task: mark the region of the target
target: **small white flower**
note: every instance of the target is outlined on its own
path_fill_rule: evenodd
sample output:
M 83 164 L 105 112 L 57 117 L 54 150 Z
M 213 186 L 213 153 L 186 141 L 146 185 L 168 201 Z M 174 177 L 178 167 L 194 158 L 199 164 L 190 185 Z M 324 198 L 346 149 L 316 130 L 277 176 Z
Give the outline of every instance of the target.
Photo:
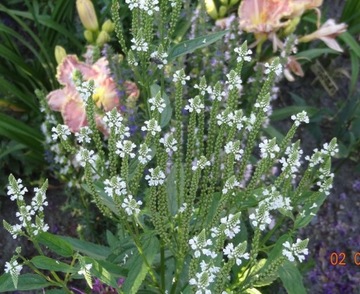
M 234 52 L 238 54 L 237 61 L 238 62 L 245 61 L 250 62 L 251 60 L 251 56 L 252 52 L 249 48 L 247 51 L 247 46 L 245 47 L 241 46 L 234 49 Z
M 195 294 L 212 294 L 210 289 L 207 289 L 214 280 L 214 275 L 204 271 L 200 273 L 196 273 L 196 274 L 195 278 L 192 278 L 189 280 L 189 284 L 195 287 Z
M 88 274 L 89 274 L 90 269 L 92 268 L 92 264 L 85 264 L 83 267 L 82 266 L 78 272 L 79 275 L 84 275 L 84 276 Z
M 10 178 L 10 185 L 7 186 L 8 191 L 7 194 L 8 195 L 10 196 L 11 201 L 18 200 L 23 201 L 25 193 L 29 191 L 28 190 L 27 188 L 23 186 L 22 181 L 21 179 Z
M 20 273 L 23 267 L 23 266 L 18 263 L 15 259 L 13 259 L 9 262 L 6 262 L 5 265 L 5 270 L 4 268 L 5 273 L 10 273 L 12 277 L 13 276 L 18 276 Z
M 221 224 L 225 227 L 224 232 L 226 236 L 230 239 L 234 238 L 236 234 L 240 232 L 240 223 L 239 216 L 241 215 L 235 214 L 237 215 L 229 214 L 227 217 L 221 218 Z
M 87 102 L 90 97 L 92 96 L 94 89 L 93 82 L 91 81 L 84 81 L 80 82 L 80 80 L 76 80 L 78 81 L 75 81 L 76 87 L 76 89 L 81 99 L 85 102 Z
M 148 144 L 143 143 L 142 145 L 141 143 L 139 150 L 139 154 L 138 159 L 140 163 L 145 165 L 146 164 L 151 160 L 151 154 L 150 156 L 151 149 L 146 145 Z
M 194 111 L 199 114 L 205 107 L 203 103 L 201 103 L 201 98 L 198 96 L 197 96 L 193 99 L 189 99 L 189 104 L 185 106 L 185 110 L 188 110 L 191 114 Z
M 148 44 L 143 37 L 139 36 L 138 36 L 135 38 L 131 39 L 131 42 L 134 44 L 130 46 L 133 51 L 143 52 L 147 52 L 149 47 L 148 48 Z
M 235 158 L 235 160 L 239 161 L 240 160 L 242 156 L 244 151 L 241 148 L 241 142 L 238 140 L 234 142 L 231 141 L 226 144 L 224 148 L 226 154 L 230 154 L 230 153 L 234 154 Z
M 156 169 L 151 168 L 150 170 L 149 168 L 150 175 L 146 175 L 144 180 L 148 180 L 149 187 L 150 186 L 156 186 L 161 185 L 163 184 L 165 179 L 165 175 L 163 171 L 161 171 L 159 167 L 154 168 Z
M 320 150 L 321 153 L 325 155 L 332 156 L 332 157 L 336 155 L 339 151 L 338 145 L 337 144 L 335 140 L 333 140 L 329 143 L 325 143 L 323 146 L 323 149 Z
M 92 130 L 87 126 L 85 126 L 80 128 L 79 132 L 76 132 L 75 135 L 79 144 L 82 144 L 83 142 L 90 143 L 91 141 L 90 135 L 92 134 Z
M 303 122 L 308 124 L 309 122 L 309 117 L 307 115 L 306 111 L 303 111 L 295 115 L 292 115 L 291 118 L 294 122 L 295 125 L 298 126 Z
M 122 178 L 118 176 L 115 176 L 110 179 L 111 180 L 107 179 L 104 182 L 105 186 L 104 191 L 105 189 L 105 192 L 109 197 L 114 198 L 115 195 L 125 195 L 127 194 L 126 183 L 123 178 Z
M 228 81 L 226 81 L 226 84 L 228 84 L 229 90 L 233 90 L 234 88 L 238 88 L 236 89 L 241 90 L 242 88 L 242 81 L 240 76 L 233 70 L 231 70 L 229 74 L 226 75 L 226 76 L 228 79 Z
M 305 255 L 308 255 L 309 253 L 308 249 L 306 247 L 308 243 L 308 239 L 304 240 L 297 239 L 296 243 L 292 244 L 292 245 L 287 241 L 282 244 L 284 248 L 282 252 L 283 255 L 288 258 L 288 260 L 292 262 L 295 261 L 295 257 L 297 257 L 300 262 L 304 261 L 305 259 Z
M 126 157 L 125 156 L 125 155 L 129 155 L 132 159 L 133 158 L 135 157 L 135 153 L 132 152 L 133 149 L 136 148 L 136 145 L 130 141 L 129 140 L 126 140 L 122 141 L 118 141 L 116 144 L 117 149 L 115 152 L 122 158 Z
M 190 76 L 186 76 L 184 70 L 179 70 L 175 72 L 173 76 L 173 80 L 175 83 L 179 81 L 183 85 L 184 85 L 187 83 L 185 82 L 190 80 Z
M 165 151 L 169 154 L 173 153 L 171 152 L 176 152 L 178 148 L 177 147 L 177 142 L 173 135 L 168 133 L 166 134 L 165 134 L 164 138 L 162 138 L 158 141 L 163 144 L 165 148 Z
M 48 201 L 46 201 L 46 194 L 43 190 L 36 187 L 37 188 L 34 188 L 35 195 L 32 200 L 31 203 L 31 205 L 34 211 L 43 211 L 43 206 L 48 206 Z
M 271 72 L 273 72 L 277 75 L 275 76 L 280 76 L 282 73 L 282 65 L 275 60 L 270 64 L 269 63 L 265 63 L 265 69 L 264 73 L 268 75 Z
M 142 201 L 136 201 L 136 199 L 134 199 L 132 195 L 128 195 L 124 200 L 124 201 L 121 205 L 122 208 L 124 208 L 126 213 L 130 216 L 134 214 L 137 215 L 140 211 L 139 207 L 142 205 Z
M 114 128 L 120 128 L 122 124 L 123 118 L 121 114 L 114 108 L 113 110 L 106 112 L 103 118 L 102 119 L 103 121 L 109 129 Z
M 161 95 L 160 91 L 155 97 L 151 98 L 148 100 L 151 105 L 150 109 L 153 111 L 156 109 L 159 113 L 162 113 L 166 106 L 165 101 L 161 96 Z
M 278 145 L 276 143 L 275 138 L 271 140 L 265 139 L 261 144 L 260 142 L 259 146 L 261 153 L 261 158 L 269 158 L 274 159 L 276 154 L 277 153 L 281 150 L 280 149 Z
M 152 119 L 148 121 L 143 122 L 145 123 L 145 126 L 142 126 L 141 130 L 150 132 L 152 136 L 154 136 L 158 133 L 161 132 L 161 128 L 157 121 L 154 119 Z
M 207 157 L 201 156 L 199 160 L 192 166 L 192 170 L 195 171 L 199 168 L 202 170 L 207 166 L 210 166 L 211 165 L 210 161 L 209 161 L 205 158 Z
M 226 182 L 225 181 L 224 188 L 222 190 L 222 192 L 224 195 L 235 188 L 236 187 L 240 187 L 240 183 L 236 180 L 235 176 L 230 177 Z
M 55 141 L 59 138 L 60 138 L 65 141 L 71 133 L 69 127 L 66 125 L 64 125 L 58 124 L 57 127 L 53 127 L 52 130 L 52 137 Z
M 97 156 L 95 155 L 93 150 L 88 150 L 82 147 L 80 147 L 80 151 L 76 154 L 76 159 L 80 164 L 83 167 L 85 167 L 87 163 L 91 165 L 94 165 L 97 158 Z
M 197 258 L 198 258 L 203 254 L 207 256 L 216 256 L 216 253 L 213 252 L 207 248 L 207 247 L 212 245 L 212 241 L 209 239 L 205 239 L 197 237 L 199 236 L 194 236 L 193 238 L 189 240 L 189 244 L 191 248 L 194 252 L 194 256 Z
M 168 63 L 167 57 L 168 59 L 168 54 L 165 52 L 161 52 L 160 50 L 158 51 L 154 51 L 154 52 L 150 54 L 150 56 L 156 63 L 158 68 L 161 69 Z

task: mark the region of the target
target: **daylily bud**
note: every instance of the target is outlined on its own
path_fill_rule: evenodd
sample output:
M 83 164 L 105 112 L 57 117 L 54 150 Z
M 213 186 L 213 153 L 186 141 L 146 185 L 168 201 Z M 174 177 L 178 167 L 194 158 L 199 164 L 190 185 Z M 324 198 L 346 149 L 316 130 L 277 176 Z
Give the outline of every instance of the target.
M 94 39 L 92 31 L 88 30 L 85 30 L 84 32 L 84 36 L 87 42 L 88 41 L 89 43 L 93 43 Z
M 230 6 L 232 6 L 238 3 L 240 1 L 238 0 L 231 0 L 230 2 Z
M 115 27 L 114 23 L 110 20 L 106 20 L 103 24 L 102 27 L 102 31 L 104 31 L 108 33 L 110 33 L 114 31 Z
M 228 0 L 220 0 L 221 3 L 225 5 L 228 5 Z
M 86 30 L 95 31 L 97 31 L 99 27 L 97 18 L 95 10 L 93 4 L 90 0 L 77 0 L 76 3 L 77 10 L 81 21 Z
M 110 41 L 110 37 L 109 34 L 105 31 L 101 31 L 96 40 L 96 44 L 101 47 L 101 46 Z
M 227 8 L 225 6 L 221 5 L 219 9 L 219 17 L 221 18 L 225 16 L 227 12 Z
M 65 58 L 67 54 L 66 55 L 66 50 L 62 47 L 57 45 L 56 47 L 55 45 L 55 58 L 57 62 L 57 64 L 60 64 L 64 58 Z
M 206 10 L 210 17 L 214 18 L 212 19 L 216 19 L 218 18 L 218 14 L 216 6 L 213 0 L 205 0 L 205 4 Z

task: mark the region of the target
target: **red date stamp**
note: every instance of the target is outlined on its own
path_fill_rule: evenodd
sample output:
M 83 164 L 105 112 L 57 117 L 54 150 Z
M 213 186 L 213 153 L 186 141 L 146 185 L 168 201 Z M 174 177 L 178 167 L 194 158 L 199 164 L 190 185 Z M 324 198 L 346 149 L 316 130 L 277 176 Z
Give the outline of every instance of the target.
M 346 253 L 342 252 L 332 252 L 330 255 L 329 260 L 330 258 L 330 264 L 333 266 L 346 266 L 349 259 L 350 257 L 350 261 L 356 265 L 356 266 L 360 266 L 360 252 L 356 252 L 351 255 L 353 256 L 347 256 Z

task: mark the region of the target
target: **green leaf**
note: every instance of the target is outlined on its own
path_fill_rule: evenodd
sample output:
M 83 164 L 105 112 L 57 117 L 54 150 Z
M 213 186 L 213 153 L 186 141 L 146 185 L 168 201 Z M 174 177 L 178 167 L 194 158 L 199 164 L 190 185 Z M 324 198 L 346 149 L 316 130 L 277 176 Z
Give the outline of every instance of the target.
M 36 237 L 37 241 L 46 246 L 52 251 L 60 255 L 61 256 L 67 257 L 71 257 L 73 254 L 73 249 L 70 243 L 63 239 L 63 237 L 51 234 L 52 233 L 50 233 L 45 232 L 40 234 Z
M 126 279 L 122 289 L 125 293 L 132 294 L 136 294 L 147 274 L 149 269 L 144 260 L 142 259 L 145 258 L 137 252 L 129 259 L 128 264 L 130 264 L 129 273 Z M 142 247 L 144 251 L 143 253 L 145 256 L 148 264 L 150 268 L 154 260 L 155 256 L 159 249 L 159 242 L 155 236 L 148 234 L 143 234 L 141 240 Z
M 228 30 L 224 30 L 226 31 L 222 31 L 209 34 L 205 36 L 198 37 L 191 40 L 188 40 L 180 43 L 171 48 L 169 54 L 168 60 L 171 61 L 178 57 L 192 52 L 200 48 L 206 47 L 215 42 L 221 39 L 224 35 L 228 33 Z
M 244 292 L 247 294 L 260 294 L 262 293 L 258 290 L 254 288 L 249 288 L 251 289 L 248 289 Z
M 35 151 L 43 153 L 42 141 L 42 137 L 41 133 L 37 129 L 29 127 L 28 125 L 7 115 L 0 113 L 0 136 L 4 136 L 8 138 L 23 144 L 27 146 Z
M 283 285 L 287 291 L 288 294 L 305 294 L 307 293 L 304 287 L 303 283 L 302 276 L 297 268 L 294 263 L 290 263 L 292 262 L 286 260 L 283 264 L 279 269 L 278 272 L 279 276 L 282 281 Z
M 70 266 L 71 265 L 56 260 L 45 256 L 37 256 L 31 259 L 31 263 L 32 263 L 39 269 L 54 271 L 58 271 L 68 273 L 73 273 L 77 271 L 77 270 Z
M 350 52 L 351 66 L 351 75 L 350 92 L 351 92 L 355 91 L 357 84 L 359 76 L 360 66 L 360 57 L 356 55 L 356 53 L 352 51 Z
M 18 278 L 18 285 L 16 289 L 14 287 L 10 274 L 7 274 L 7 273 L 0 276 L 0 293 L 3 292 L 13 291 L 18 290 L 33 290 L 42 289 L 48 286 L 52 285 L 43 278 L 37 275 L 33 274 L 28 274 L 20 275 Z
M 314 114 L 318 112 L 318 109 L 314 107 L 306 106 L 290 106 L 274 110 L 270 117 L 270 118 L 272 121 L 276 121 L 288 118 L 292 117 L 291 116 L 291 115 L 299 113 L 303 111 L 306 111 L 309 117 L 313 116 Z
M 296 58 L 303 58 L 311 60 L 317 58 L 326 54 L 340 54 L 340 53 L 332 49 L 328 48 L 314 48 L 316 49 L 311 49 L 299 52 L 296 56 Z
M 92 264 L 90 271 L 93 277 L 94 275 L 104 283 L 116 289 L 118 289 L 117 281 L 116 280 L 115 276 L 111 273 L 103 266 L 97 261 L 94 259 L 88 257 L 84 257 L 84 262 L 87 264 Z M 120 266 L 119 269 L 121 270 Z
M 311 221 L 317 213 L 326 198 L 326 196 L 324 193 L 318 192 L 318 196 L 315 201 L 307 204 L 303 207 L 301 213 L 298 214 L 295 220 L 294 227 L 296 229 L 298 229 L 307 226 Z
M 360 46 L 356 40 L 354 38 L 349 32 L 345 32 L 338 36 L 338 38 L 339 38 L 345 43 L 349 46 L 350 50 L 353 51 L 354 55 L 355 53 L 357 57 L 360 58 Z
M 77 239 L 69 237 L 63 236 L 58 237 L 64 242 L 64 241 L 72 246 L 73 249 L 82 253 L 83 254 L 93 258 L 103 260 L 107 258 L 107 256 L 111 253 L 111 249 L 108 247 Z

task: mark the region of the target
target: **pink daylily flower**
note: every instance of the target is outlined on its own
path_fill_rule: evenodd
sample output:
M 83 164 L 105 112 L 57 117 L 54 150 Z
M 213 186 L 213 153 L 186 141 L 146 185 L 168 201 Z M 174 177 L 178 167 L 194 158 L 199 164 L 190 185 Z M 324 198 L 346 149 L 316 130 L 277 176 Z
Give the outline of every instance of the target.
M 287 63 L 284 70 L 284 75 L 287 80 L 291 82 L 295 80 L 295 79 L 292 74 L 292 73 L 298 76 L 303 77 L 304 75 L 304 73 L 300 64 L 297 60 L 297 58 L 293 56 L 289 56 L 287 60 Z
M 340 46 L 335 39 L 338 35 L 346 31 L 347 27 L 346 23 L 336 24 L 336 23 L 333 19 L 329 19 L 317 30 L 314 32 L 303 37 L 299 38 L 299 42 L 307 42 L 311 41 L 315 39 L 319 39 L 326 43 L 327 46 L 336 51 L 343 52 L 342 48 Z
M 87 125 L 85 103 L 80 96 L 77 90 L 74 82 L 72 76 L 76 70 L 80 71 L 84 81 L 88 81 L 93 80 L 94 84 L 94 90 L 92 98 L 98 108 L 106 112 L 116 108 L 120 111 L 120 93 L 117 89 L 117 85 L 110 75 L 110 71 L 108 67 L 108 62 L 104 57 L 100 59 L 93 64 L 90 64 L 79 61 L 76 55 L 68 55 L 62 60 L 57 69 L 57 78 L 59 82 L 64 88 L 55 90 L 46 95 L 50 109 L 61 112 L 64 122 L 72 132 L 78 132 L 80 128 Z M 127 81 L 123 85 L 127 95 L 138 98 L 139 91 L 135 83 Z M 99 122 L 102 115 L 96 114 L 95 120 Z M 103 130 L 102 126 L 98 125 L 99 129 Z

